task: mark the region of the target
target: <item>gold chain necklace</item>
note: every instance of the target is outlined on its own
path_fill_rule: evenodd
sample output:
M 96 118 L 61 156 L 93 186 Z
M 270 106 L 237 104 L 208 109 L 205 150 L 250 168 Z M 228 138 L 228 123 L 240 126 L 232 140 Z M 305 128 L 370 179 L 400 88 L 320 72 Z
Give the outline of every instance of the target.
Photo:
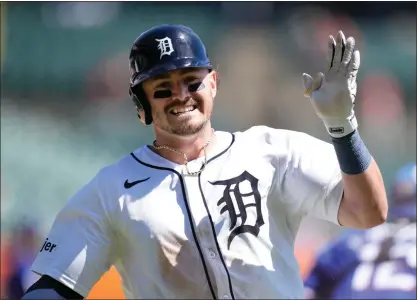
M 212 134 L 210 138 L 203 146 L 199 152 L 203 150 L 204 152 L 204 162 L 201 167 L 199 171 L 194 172 L 190 172 L 188 165 L 189 162 L 186 153 L 183 152 L 165 145 L 158 146 L 156 143 L 156 140 L 154 140 L 153 145 L 154 149 L 158 150 L 159 149 L 165 149 L 174 152 L 178 154 L 183 155 L 185 162 L 185 166 L 187 173 L 188 176 L 196 176 L 200 174 L 205 168 L 207 163 L 207 156 L 206 149 L 207 147 L 210 143 L 214 134 L 214 129 L 212 129 Z

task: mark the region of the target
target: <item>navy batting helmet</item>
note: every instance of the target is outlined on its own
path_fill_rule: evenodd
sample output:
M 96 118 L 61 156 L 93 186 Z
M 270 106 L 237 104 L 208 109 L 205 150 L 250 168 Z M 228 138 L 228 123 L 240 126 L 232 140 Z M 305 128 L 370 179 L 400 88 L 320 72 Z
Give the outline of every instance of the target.
M 131 75 L 130 82 L 129 93 L 133 101 L 139 110 L 144 112 L 144 119 L 139 116 L 142 122 L 148 125 L 152 123 L 152 117 L 150 104 L 142 88 L 142 83 L 146 80 L 162 73 L 183 68 L 198 67 L 206 67 L 212 71 L 211 63 L 207 55 L 205 47 L 198 35 L 191 29 L 182 25 L 159 25 L 148 30 L 141 34 L 135 41 L 131 49 L 129 58 Z

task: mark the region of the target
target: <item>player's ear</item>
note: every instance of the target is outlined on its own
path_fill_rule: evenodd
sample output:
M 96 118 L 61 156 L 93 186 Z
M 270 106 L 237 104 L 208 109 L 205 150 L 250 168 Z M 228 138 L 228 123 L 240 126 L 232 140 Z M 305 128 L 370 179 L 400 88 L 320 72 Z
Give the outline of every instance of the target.
M 215 98 L 217 93 L 217 88 L 218 84 L 217 75 L 216 71 L 212 70 L 208 75 L 209 76 L 209 80 L 211 92 L 212 98 Z
M 136 108 L 138 117 L 143 124 L 145 124 L 145 113 L 143 109 L 139 109 L 138 107 Z

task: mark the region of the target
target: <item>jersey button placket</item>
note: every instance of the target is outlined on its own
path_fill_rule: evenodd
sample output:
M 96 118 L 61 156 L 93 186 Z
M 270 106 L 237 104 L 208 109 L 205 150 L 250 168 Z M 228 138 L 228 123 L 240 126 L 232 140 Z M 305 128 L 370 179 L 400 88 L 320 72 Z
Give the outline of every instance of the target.
M 209 252 L 209 256 L 211 259 L 215 259 L 216 257 L 216 253 L 211 249 L 209 249 L 208 252 Z
M 193 201 L 189 201 L 190 209 L 191 209 L 195 224 L 197 224 L 196 231 L 200 245 L 201 245 L 205 259 L 205 262 L 207 266 L 212 272 L 218 288 L 222 285 L 221 291 L 218 290 L 218 296 L 225 294 L 227 287 L 223 287 L 225 281 L 229 281 L 225 277 L 225 271 L 219 258 L 219 254 L 217 252 L 216 243 L 212 231 L 211 222 L 204 204 L 201 194 L 197 177 L 191 177 L 185 176 L 186 191 L 188 195 L 188 199 L 193 199 Z
M 205 253 L 207 258 L 208 263 L 211 267 L 215 275 L 219 294 L 218 299 L 232 299 L 229 294 L 229 287 L 227 274 L 223 266 L 222 261 L 222 253 L 218 252 L 212 233 L 211 232 L 210 236 L 206 236 L 205 242 L 207 242 L 206 249 Z

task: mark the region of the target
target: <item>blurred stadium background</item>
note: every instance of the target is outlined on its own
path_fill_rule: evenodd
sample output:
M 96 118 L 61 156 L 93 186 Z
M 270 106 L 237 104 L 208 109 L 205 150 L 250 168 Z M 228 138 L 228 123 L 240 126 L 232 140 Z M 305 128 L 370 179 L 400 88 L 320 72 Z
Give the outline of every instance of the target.
M 381 167 L 385 182 L 389 186 L 396 170 L 406 162 L 416 161 L 416 112 L 417 96 L 416 49 L 417 43 L 416 2 L 198 2 L 15 2 L 1 2 L 1 242 L 2 250 L 1 273 L 2 292 L 4 297 L 4 284 L 19 261 L 30 265 L 57 213 L 68 198 L 101 168 L 153 139 L 152 130 L 140 124 L 128 95 L 128 55 L 131 44 L 142 31 L 160 23 L 180 23 L 191 27 L 201 36 L 220 75 L 221 85 L 216 101 L 213 123 L 216 129 L 233 131 L 245 129 L 254 124 L 261 124 L 306 132 L 324 140 L 328 138 L 322 124 L 303 95 L 301 72 L 315 73 L 324 67 L 328 34 L 335 35 L 340 28 L 347 36 L 354 36 L 361 53 L 356 109 L 363 138 Z M 296 249 L 303 276 L 308 271 L 316 250 L 340 232 L 333 225 L 308 218 L 300 229 Z M 113 269 L 95 287 L 89 298 L 113 298 L 122 297 Z M 27 276 L 27 284 L 34 280 Z

